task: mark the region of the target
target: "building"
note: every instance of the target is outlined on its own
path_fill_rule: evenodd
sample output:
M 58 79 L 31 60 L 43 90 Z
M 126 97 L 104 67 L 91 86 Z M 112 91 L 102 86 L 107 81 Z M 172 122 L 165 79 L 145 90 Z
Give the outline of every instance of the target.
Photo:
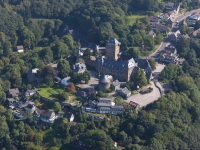
M 47 111 L 43 111 L 40 115 L 40 120 L 48 123 L 54 123 L 55 118 L 56 120 L 55 112 L 51 110 L 45 110 Z
M 19 96 L 20 94 L 19 89 L 17 88 L 13 88 L 15 89 L 9 89 L 8 93 L 9 97 L 10 97 L 14 98 Z
M 176 32 L 172 34 L 172 41 L 173 39 L 176 43 L 177 42 L 182 38 L 190 38 L 188 34 L 181 34 L 179 30 L 176 31 Z
M 125 98 L 127 99 L 127 98 L 131 96 L 131 91 L 129 91 L 126 87 L 120 90 L 120 95 Z
M 161 14 L 159 18 L 163 21 L 167 21 L 170 17 L 168 13 L 163 13 L 162 16 Z
M 191 37 L 195 38 L 196 37 L 200 35 L 200 28 L 196 30 L 192 33 Z
M 86 65 L 81 62 L 77 63 L 76 62 L 73 66 L 73 71 L 79 74 L 80 73 L 84 73 L 86 70 Z
M 139 69 L 139 66 L 136 64 L 134 59 L 132 58 L 128 60 L 122 61 L 124 62 L 116 61 L 117 55 L 115 54 L 119 54 L 118 52 L 120 44 L 116 39 L 112 38 L 110 38 L 107 44 L 106 51 L 107 58 L 103 56 L 102 57 L 98 57 L 92 56 L 90 58 L 78 55 L 77 57 L 79 58 L 83 58 L 86 63 L 93 67 L 97 70 L 99 74 L 103 75 L 107 74 L 112 76 L 120 81 L 130 81 L 131 76 Z M 111 52 L 111 51 L 115 51 L 116 52 Z M 80 52 L 80 49 L 79 50 Z
M 109 78 L 107 77 L 109 76 L 104 75 L 100 78 L 99 83 L 99 90 L 103 92 L 107 92 L 105 91 L 110 88 L 111 82 Z
M 161 24 L 158 24 L 157 23 L 156 28 L 159 32 L 163 34 L 167 34 L 168 29 L 167 26 Z
M 120 85 L 121 83 L 117 80 L 113 81 L 113 83 L 111 85 L 111 86 L 115 91 L 119 89 L 120 89 Z
M 99 103 L 103 103 L 110 104 L 112 103 L 112 99 L 108 98 L 100 98 L 99 101 Z
M 194 13 L 188 17 L 186 19 L 188 23 L 188 25 L 192 26 L 195 25 L 198 20 L 200 20 L 200 12 L 195 12 L 197 13 Z
M 25 115 L 24 117 L 25 111 L 21 109 L 16 109 L 12 111 L 13 115 L 20 119 L 25 119 Z
M 31 96 L 37 93 L 36 89 L 31 89 L 33 90 L 28 90 L 25 92 L 25 96 Z
M 67 76 L 69 77 L 64 78 L 61 80 L 61 84 L 64 86 L 68 86 L 70 82 L 71 78 L 72 77 Z
M 112 37 L 108 40 L 106 47 L 106 58 L 109 59 L 114 60 L 118 60 L 118 56 L 120 49 L 120 47 L 121 43 L 116 39 Z
M 73 122 L 74 120 L 74 115 L 72 113 L 66 112 L 64 115 L 64 117 L 68 119 L 68 122 Z
M 17 107 L 18 105 L 17 106 L 17 101 L 13 98 L 7 98 L 6 105 L 9 107 L 7 108 L 13 109 Z
M 123 112 L 124 111 L 124 107 L 122 106 L 111 106 L 111 113 L 114 114 L 119 114 Z
M 18 46 L 17 47 L 17 52 L 19 53 L 24 52 L 24 49 L 22 45 Z
M 33 69 L 29 69 L 27 73 L 27 79 L 30 83 L 31 82 L 35 81 L 39 79 L 38 76 L 38 74 L 39 68 L 35 68 Z
M 166 47 L 165 48 L 165 49 L 160 52 L 159 60 L 163 62 L 172 63 L 177 63 L 178 61 L 178 57 L 176 48 L 174 46 L 170 46 L 170 45 Z
M 152 36 L 154 39 L 156 37 L 156 33 L 152 30 L 148 32 L 150 33 L 147 34 L 147 36 Z
M 180 3 L 175 3 L 169 2 L 165 5 L 165 9 L 171 11 L 175 11 L 176 13 L 177 15 L 180 9 Z
M 148 61 L 147 59 L 137 59 L 137 64 L 140 68 L 144 70 L 147 80 L 150 81 L 151 79 L 152 74 L 152 70 L 151 66 Z

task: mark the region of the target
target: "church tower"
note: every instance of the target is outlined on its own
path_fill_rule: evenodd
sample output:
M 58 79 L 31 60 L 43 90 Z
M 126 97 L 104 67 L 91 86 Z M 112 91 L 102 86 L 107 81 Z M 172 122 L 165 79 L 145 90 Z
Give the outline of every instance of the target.
M 118 55 L 120 50 L 120 47 L 121 43 L 116 39 L 112 37 L 108 40 L 106 47 L 106 58 L 114 60 L 117 60 L 118 59 Z

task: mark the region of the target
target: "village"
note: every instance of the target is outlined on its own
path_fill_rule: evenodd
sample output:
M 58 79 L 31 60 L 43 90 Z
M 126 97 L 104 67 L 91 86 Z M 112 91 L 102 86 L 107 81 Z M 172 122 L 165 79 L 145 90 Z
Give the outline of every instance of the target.
M 86 47 L 79 47 L 76 58 L 77 61 L 72 65 L 70 67 L 73 73 L 70 75 L 63 78 L 55 75 L 53 86 L 57 88 L 56 94 L 58 95 L 73 84 L 75 90 L 73 93 L 66 96 L 67 101 L 61 101 L 57 98 L 50 96 L 42 95 L 46 92 L 49 92 L 51 96 L 53 92 L 46 91 L 39 86 L 43 82 L 39 76 L 40 70 L 37 68 L 31 68 L 27 73 L 27 79 L 30 84 L 37 83 L 38 87 L 32 86 L 24 92 L 17 88 L 9 89 L 7 96 L 7 105 L 16 117 L 22 120 L 26 118 L 28 110 L 35 120 L 53 124 L 56 118 L 65 117 L 71 122 L 74 122 L 75 116 L 70 110 L 72 109 L 77 111 L 79 110 L 91 118 L 101 120 L 105 117 L 105 114 L 119 114 L 125 111 L 130 111 L 137 110 L 155 101 L 164 94 L 166 90 L 161 86 L 158 80 L 159 74 L 165 66 L 165 63 L 173 63 L 178 65 L 182 65 L 184 59 L 180 58 L 174 45 L 178 41 L 182 38 L 195 38 L 199 36 L 200 31 L 199 29 L 195 30 L 193 26 L 200 17 L 200 12 L 197 12 L 189 14 L 182 14 L 182 18 L 178 21 L 174 19 L 179 17 L 180 4 L 176 3 L 169 3 L 165 5 L 167 11 L 156 17 L 154 16 L 149 16 L 149 18 L 151 29 L 146 35 L 155 38 L 156 36 L 156 31 L 162 33 L 166 38 L 165 40 L 153 54 L 146 58 L 131 58 L 122 50 L 120 48 L 121 43 L 115 37 L 110 37 L 104 47 L 94 44 L 90 44 Z M 144 87 L 138 85 L 134 85 L 134 88 L 129 88 L 128 83 L 133 83 L 134 75 L 141 69 L 145 76 L 147 83 Z M 44 102 L 54 103 L 59 102 L 62 108 L 59 109 L 62 113 L 51 108 L 44 106 Z M 151 64 L 148 62 L 152 57 L 157 63 L 157 68 L 161 68 L 159 71 L 152 68 Z M 58 63 L 53 63 L 48 65 L 58 73 Z M 74 74 L 79 75 L 84 75 L 79 82 L 73 82 L 76 80 Z M 181 28 L 188 28 L 191 32 L 191 34 L 185 33 L 181 33 Z M 24 52 L 22 44 L 21 46 L 17 46 L 17 52 L 20 53 Z M 40 103 L 34 101 L 38 95 L 43 102 Z M 150 101 L 142 103 L 140 101 L 153 97 Z M 115 100 L 120 97 L 121 98 L 120 103 Z M 73 31 L 70 30 L 69 34 L 73 35 Z M 68 111 L 62 111 L 69 107 Z M 118 61 L 120 57 L 122 60 Z

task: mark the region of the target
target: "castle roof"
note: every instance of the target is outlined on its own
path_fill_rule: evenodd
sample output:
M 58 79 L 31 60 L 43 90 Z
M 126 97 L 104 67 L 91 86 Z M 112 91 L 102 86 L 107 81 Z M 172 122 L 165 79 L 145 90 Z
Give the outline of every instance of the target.
M 108 40 L 108 43 L 107 44 L 120 45 L 122 44 L 116 39 L 112 37 Z
M 108 79 L 106 75 L 103 75 L 100 80 L 100 83 L 106 83 L 104 84 L 110 83 L 110 79 Z

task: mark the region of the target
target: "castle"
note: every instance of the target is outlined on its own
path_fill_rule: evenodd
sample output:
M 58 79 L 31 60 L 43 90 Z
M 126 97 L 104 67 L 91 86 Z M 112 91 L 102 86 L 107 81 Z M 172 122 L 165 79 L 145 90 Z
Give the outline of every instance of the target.
M 138 59 L 137 62 L 137 64 L 133 58 L 129 59 L 131 60 L 126 60 L 122 62 L 118 61 L 117 61 L 119 57 L 120 47 L 121 43 L 116 39 L 114 38 L 110 38 L 107 43 L 106 46 L 107 47 L 102 47 L 96 46 L 93 48 L 91 48 L 91 52 L 96 53 L 105 53 L 105 56 L 99 57 L 92 56 L 89 58 L 84 57 L 83 55 L 84 51 L 87 48 L 79 48 L 78 54 L 78 58 L 83 58 L 88 65 L 92 66 L 101 74 L 106 74 L 111 75 L 115 78 L 121 81 L 130 81 L 132 75 L 140 68 L 144 69 L 144 71 L 146 74 L 147 79 L 149 80 L 151 77 L 152 70 L 149 64 L 148 60 L 144 59 Z

